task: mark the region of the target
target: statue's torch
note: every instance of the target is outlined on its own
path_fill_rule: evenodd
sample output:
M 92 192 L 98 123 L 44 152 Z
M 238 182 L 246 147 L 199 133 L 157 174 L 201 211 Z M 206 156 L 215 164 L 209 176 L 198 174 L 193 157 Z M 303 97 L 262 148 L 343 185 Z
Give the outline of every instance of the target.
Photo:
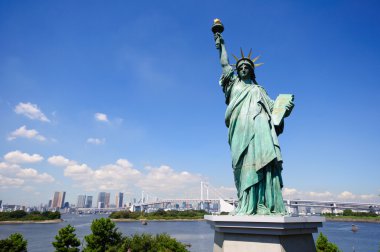
M 224 31 L 224 27 L 220 20 L 220 19 L 215 18 L 217 19 L 214 19 L 214 23 L 211 30 L 214 34 L 215 41 L 217 49 L 221 48 L 220 47 L 220 42 L 221 36 L 220 36 L 223 31 Z

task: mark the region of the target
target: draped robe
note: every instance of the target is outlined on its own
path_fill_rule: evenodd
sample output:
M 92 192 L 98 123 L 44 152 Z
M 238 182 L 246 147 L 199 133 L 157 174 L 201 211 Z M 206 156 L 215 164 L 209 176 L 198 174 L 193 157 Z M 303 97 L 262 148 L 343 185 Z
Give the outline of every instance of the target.
M 234 213 L 238 215 L 246 215 L 259 214 L 263 215 L 276 214 L 286 214 L 281 191 L 283 185 L 281 176 L 282 166 L 282 159 L 276 130 L 273 124 L 271 114 L 273 107 L 273 102 L 269 97 L 263 87 L 256 84 L 247 84 L 234 74 L 233 69 L 229 67 L 229 70 L 223 74 L 220 80 L 220 84 L 223 88 L 226 98 L 227 109 L 225 115 L 225 121 L 226 125 L 229 129 L 228 136 L 232 159 L 232 166 L 234 174 L 235 185 L 237 189 L 239 201 L 238 207 Z

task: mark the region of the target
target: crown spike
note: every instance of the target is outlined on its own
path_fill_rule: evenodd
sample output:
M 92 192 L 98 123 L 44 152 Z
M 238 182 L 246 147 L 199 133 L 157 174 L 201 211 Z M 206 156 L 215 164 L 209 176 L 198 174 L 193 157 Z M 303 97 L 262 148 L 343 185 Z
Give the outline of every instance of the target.
M 238 57 L 236 57 L 233 53 L 232 55 L 237 62 L 239 60 Z
M 241 54 L 242 58 L 245 58 L 242 48 L 240 47 Z
M 252 60 L 253 63 L 257 61 L 260 57 L 260 55 L 256 57 Z
M 252 48 L 251 48 L 249 53 L 247 57 L 248 58 L 250 59 L 252 52 Z
M 259 64 L 254 64 L 255 67 L 258 67 L 264 64 L 265 63 L 257 63 Z

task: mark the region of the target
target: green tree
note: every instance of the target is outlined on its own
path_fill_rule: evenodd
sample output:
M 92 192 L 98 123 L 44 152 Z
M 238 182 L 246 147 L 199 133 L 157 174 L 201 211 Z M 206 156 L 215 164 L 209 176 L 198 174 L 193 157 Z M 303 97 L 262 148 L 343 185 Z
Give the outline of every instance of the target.
M 327 237 L 323 235 L 322 231 L 318 236 L 316 244 L 316 248 L 317 252 L 341 252 L 341 251 L 337 246 L 337 245 L 333 243 L 328 241 Z
M 24 239 L 22 235 L 18 233 L 13 233 L 15 234 L 11 234 L 8 238 L 1 240 L 0 241 L 0 252 L 26 252 L 27 250 L 27 241 L 25 240 Z
M 345 209 L 343 212 L 343 216 L 353 216 L 353 211 L 350 209 Z
M 91 227 L 92 234 L 85 236 L 85 238 L 87 245 L 84 250 L 86 252 L 104 252 L 112 247 L 117 246 L 121 242 L 122 238 L 122 234 L 117 231 L 116 224 L 109 219 L 101 218 L 93 221 Z
M 142 234 L 140 235 L 136 234 L 130 237 L 125 237 L 123 243 L 118 252 L 138 251 L 151 252 L 188 252 L 185 245 L 173 238 L 166 234 L 159 234 L 155 236 L 148 234 Z
M 17 219 L 25 217 L 28 214 L 23 210 L 18 210 L 10 212 L 10 214 L 9 214 L 11 218 L 13 218 Z
M 54 236 L 56 241 L 52 242 L 56 252 L 79 252 L 80 241 L 76 236 L 75 232 L 75 228 L 70 225 L 68 225 L 58 231 L 58 235 Z

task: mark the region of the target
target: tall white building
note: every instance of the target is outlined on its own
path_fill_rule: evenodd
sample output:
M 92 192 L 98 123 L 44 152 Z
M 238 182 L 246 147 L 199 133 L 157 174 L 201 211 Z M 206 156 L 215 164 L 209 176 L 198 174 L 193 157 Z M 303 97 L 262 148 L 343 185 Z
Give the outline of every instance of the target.
M 105 193 L 105 207 L 108 208 L 110 207 L 110 193 Z
M 84 207 L 88 208 L 91 208 L 92 206 L 93 196 L 87 196 L 86 201 L 86 206 Z
M 86 206 L 86 195 L 79 195 L 78 198 L 77 203 L 77 207 L 80 208 L 85 208 Z
M 98 196 L 97 205 L 98 208 L 103 208 L 105 207 L 105 203 L 106 193 L 104 192 L 99 192 Z
M 53 198 L 52 203 L 52 207 L 55 208 L 63 208 L 64 206 L 65 196 L 66 192 L 55 192 Z
M 122 208 L 123 206 L 123 194 L 122 192 L 118 192 L 120 193 L 116 194 L 115 198 L 115 202 L 116 208 Z

